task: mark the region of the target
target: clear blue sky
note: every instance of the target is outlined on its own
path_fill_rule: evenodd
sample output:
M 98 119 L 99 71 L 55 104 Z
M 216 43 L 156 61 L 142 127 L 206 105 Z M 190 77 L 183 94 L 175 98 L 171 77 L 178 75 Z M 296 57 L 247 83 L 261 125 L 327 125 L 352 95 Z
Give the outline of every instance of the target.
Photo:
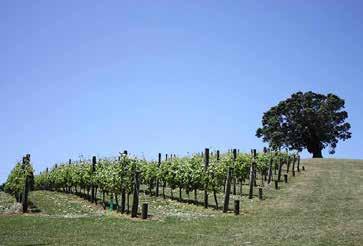
M 255 136 L 255 130 L 260 125 L 262 113 L 294 92 L 311 90 L 322 93 L 332 92 L 345 99 L 353 136 L 348 142 L 338 144 L 336 158 L 362 158 L 363 94 L 363 18 L 361 1 L 221 1 L 37 1 L 1 0 L 0 5 L 0 137 L 0 182 L 4 182 L 13 165 L 26 153 L 30 153 L 37 172 L 57 162 L 85 155 L 112 156 L 124 149 L 141 156 L 156 157 L 158 152 L 184 154 L 188 152 L 201 151 L 206 147 L 217 149 L 239 148 L 246 151 L 265 146 Z

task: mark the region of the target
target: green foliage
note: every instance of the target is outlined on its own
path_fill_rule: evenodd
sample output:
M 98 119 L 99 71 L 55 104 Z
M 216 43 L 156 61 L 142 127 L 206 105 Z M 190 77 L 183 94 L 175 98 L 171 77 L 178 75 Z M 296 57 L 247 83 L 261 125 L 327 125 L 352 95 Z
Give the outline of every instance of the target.
M 129 193 L 132 189 L 132 185 L 133 175 L 136 170 L 140 168 L 141 164 L 145 164 L 144 161 L 125 156 L 118 160 L 108 160 L 110 159 L 99 160 L 96 165 L 96 169 L 94 173 L 92 173 L 92 165 L 90 161 L 82 161 L 72 164 L 62 164 L 54 168 L 49 172 L 44 172 L 36 176 L 35 180 L 36 188 L 41 189 L 47 188 L 54 189 L 58 189 L 74 187 L 78 187 L 82 189 L 89 189 L 92 185 L 105 192 L 109 192 L 114 193 L 119 192 L 121 188 L 125 188 Z
M 104 192 L 117 193 L 124 189 L 127 193 L 132 192 L 134 176 L 136 171 L 141 171 L 141 183 L 149 187 L 150 190 L 154 188 L 157 180 L 160 180 L 160 185 L 167 184 L 171 189 L 181 188 L 189 192 L 197 189 L 201 190 L 206 189 L 221 192 L 224 184 L 228 169 L 233 168 L 233 176 L 240 180 L 248 179 L 251 164 L 253 160 L 251 154 L 238 153 L 234 162 L 232 153 L 221 154 L 219 161 L 215 156 L 210 156 L 209 166 L 206 172 L 204 168 L 204 160 L 201 155 L 195 154 L 191 156 L 181 157 L 175 157 L 161 163 L 159 168 L 158 163 L 154 161 L 148 161 L 124 155 L 118 160 L 107 159 L 99 160 L 94 173 L 92 173 L 92 166 L 90 161 L 83 161 L 71 165 L 67 164 L 62 164 L 53 169 L 49 172 L 44 172 L 36 177 L 36 186 L 39 190 L 47 187 L 55 189 L 74 187 L 79 187 L 83 189 L 88 189 L 93 185 Z M 272 152 L 270 153 L 258 153 L 255 161 L 258 172 L 266 173 L 269 167 L 271 157 L 274 159 L 276 164 L 281 158 L 287 159 L 288 153 Z
M 4 191 L 10 194 L 14 195 L 18 198 L 23 191 L 25 186 L 26 177 L 28 176 L 28 181 L 30 185 L 31 190 L 32 189 L 34 185 L 34 171 L 32 166 L 30 162 L 30 156 L 29 158 L 28 156 L 23 158 L 23 162 L 22 163 L 18 162 L 12 170 L 9 175 L 5 184 L 4 185 Z
M 156 161 L 155 163 L 154 161 L 149 163 L 145 161 L 142 161 L 141 165 L 142 177 L 142 183 L 147 184 L 149 184 L 151 190 L 154 187 L 156 179 L 158 178 L 158 169 Z
M 313 153 L 313 157 L 321 157 L 321 150 L 329 146 L 330 148 L 330 154 L 334 154 L 338 141 L 341 140 L 345 141 L 351 137 L 350 124 L 344 121 L 348 118 L 348 114 L 344 109 L 344 100 L 333 94 L 324 95 L 311 92 L 304 93 L 300 92 L 295 93 L 289 98 L 281 102 L 264 113 L 262 121 L 262 128 L 257 129 L 256 136 L 262 138 L 264 142 L 268 142 L 271 148 L 276 150 L 285 147 L 291 150 L 296 150 L 301 151 L 306 148 L 311 153 Z

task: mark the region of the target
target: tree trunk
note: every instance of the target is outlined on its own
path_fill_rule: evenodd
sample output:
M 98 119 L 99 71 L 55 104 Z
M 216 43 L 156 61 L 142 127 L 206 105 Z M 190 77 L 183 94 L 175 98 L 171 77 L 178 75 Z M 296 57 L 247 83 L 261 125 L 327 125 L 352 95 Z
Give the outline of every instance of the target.
M 324 146 L 323 145 L 320 141 L 316 141 L 314 138 L 307 146 L 307 148 L 308 152 L 313 154 L 313 158 L 323 158 L 322 154 L 322 150 Z
M 313 158 L 323 158 L 322 153 L 322 149 L 316 149 L 313 153 Z

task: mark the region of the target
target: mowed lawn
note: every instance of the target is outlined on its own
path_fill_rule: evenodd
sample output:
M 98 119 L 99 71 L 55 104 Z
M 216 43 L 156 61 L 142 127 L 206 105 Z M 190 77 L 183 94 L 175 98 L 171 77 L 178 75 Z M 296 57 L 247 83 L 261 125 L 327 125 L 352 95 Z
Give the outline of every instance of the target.
M 289 184 L 281 184 L 281 190 L 275 191 L 273 187 L 264 189 L 266 197 L 265 201 L 242 199 L 241 215 L 237 216 L 230 214 L 225 215 L 212 209 L 205 210 L 201 206 L 187 205 L 178 205 L 174 208 L 174 201 L 155 203 L 150 203 L 154 206 L 150 211 L 167 210 L 166 216 L 155 217 L 147 221 L 133 220 L 115 213 L 104 212 L 94 207 L 87 208 L 88 204 L 81 201 L 77 202 L 78 198 L 71 195 L 61 195 L 49 202 L 53 208 L 47 208 L 47 200 L 43 199 L 41 193 L 33 193 L 32 198 L 42 212 L 37 214 L 15 215 L 0 215 L 0 245 L 182 245 L 334 245 L 363 245 L 363 161 L 325 159 L 321 160 L 303 160 L 306 171 L 298 173 L 294 178 L 289 176 Z M 69 196 L 70 202 L 66 204 L 60 204 L 56 201 L 62 201 L 62 196 Z M 188 216 L 177 216 L 184 213 Z

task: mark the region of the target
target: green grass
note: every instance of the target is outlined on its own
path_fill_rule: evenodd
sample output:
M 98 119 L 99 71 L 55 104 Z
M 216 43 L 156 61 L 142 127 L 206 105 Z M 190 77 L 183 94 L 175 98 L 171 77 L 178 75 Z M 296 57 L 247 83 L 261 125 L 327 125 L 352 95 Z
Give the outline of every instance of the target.
M 363 245 L 363 179 L 363 161 L 323 159 L 325 160 L 304 160 L 306 171 L 297 174 L 295 178 L 289 177 L 289 185 L 281 184 L 281 189 L 277 191 L 271 188 L 265 188 L 266 200 L 262 201 L 256 199 L 248 200 L 244 196 L 242 202 L 241 215 L 237 216 L 230 214 L 225 215 L 212 209 L 205 210 L 200 206 L 181 204 L 169 200 L 165 201 L 147 197 L 141 199 L 147 199 L 150 204 L 150 212 L 154 215 L 153 219 L 146 221 L 132 220 L 116 213 L 97 213 L 97 208 L 84 208 L 80 205 L 73 205 L 85 202 L 81 198 L 52 192 L 40 192 L 31 194 L 31 198 L 43 212 L 36 214 L 0 216 L 0 245 L 58 245 L 164 245 L 176 244 L 213 245 Z M 67 214 L 89 214 L 84 217 L 67 217 Z M 51 195 L 56 195 L 57 199 L 50 201 Z M 177 216 L 184 213 L 188 216 Z
M 57 192 L 43 191 L 35 191 L 30 193 L 29 199 L 35 207 L 39 209 L 41 213 L 54 216 L 76 217 L 82 216 L 99 215 L 103 213 L 101 209 L 79 197 L 74 195 L 61 193 Z

